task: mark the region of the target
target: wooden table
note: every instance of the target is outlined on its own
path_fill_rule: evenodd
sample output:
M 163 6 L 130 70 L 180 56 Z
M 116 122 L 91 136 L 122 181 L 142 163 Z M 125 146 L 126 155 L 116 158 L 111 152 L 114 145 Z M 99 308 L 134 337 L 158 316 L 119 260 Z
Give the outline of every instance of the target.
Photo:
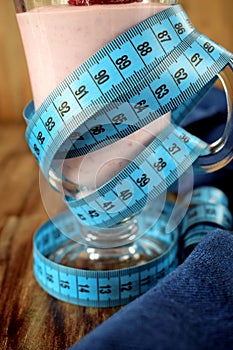
M 81 307 L 61 302 L 46 294 L 35 281 L 33 273 L 32 240 L 34 232 L 39 225 L 46 221 L 48 217 L 42 203 L 39 184 L 39 169 L 24 140 L 24 124 L 0 125 L 0 160 L 1 170 L 0 193 L 0 285 L 1 291 L 0 314 L 0 350 L 48 350 L 65 349 L 76 342 L 110 316 L 117 309 L 98 309 Z M 52 190 L 49 195 L 53 204 L 58 200 Z

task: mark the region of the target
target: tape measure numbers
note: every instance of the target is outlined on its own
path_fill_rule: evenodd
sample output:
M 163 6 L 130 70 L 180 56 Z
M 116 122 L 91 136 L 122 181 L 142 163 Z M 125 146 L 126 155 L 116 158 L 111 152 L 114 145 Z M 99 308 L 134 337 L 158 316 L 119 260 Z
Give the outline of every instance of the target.
M 31 150 L 36 156 L 44 174 L 49 179 L 51 172 L 53 160 L 61 154 L 81 155 L 106 144 L 127 135 L 171 110 L 175 110 L 173 122 L 180 121 L 179 107 L 182 103 L 182 113 L 184 113 L 184 102 L 188 101 L 187 110 L 193 107 L 190 97 L 195 96 L 203 97 L 197 93 L 216 77 L 217 73 L 223 69 L 231 59 L 231 55 L 201 34 L 194 30 L 181 7 L 177 5 L 151 17 L 120 36 L 103 48 L 82 65 L 57 87 L 34 114 L 28 125 L 26 136 Z M 139 170 L 137 166 L 138 158 L 125 170 L 118 175 L 117 180 L 121 181 L 127 179 L 127 185 L 119 186 L 119 193 L 111 189 L 117 183 L 115 178 L 93 194 L 80 201 L 69 198 L 67 204 L 84 225 L 108 227 L 126 218 L 134 212 L 142 209 L 146 202 L 148 196 L 141 193 L 138 183 L 145 173 L 149 180 L 153 176 L 154 187 L 148 190 L 150 198 L 154 198 L 164 190 L 164 181 L 169 186 L 177 179 L 169 165 L 176 163 L 177 174 L 184 172 L 190 164 L 185 160 L 180 166 L 178 158 L 189 158 L 194 162 L 208 146 L 186 132 L 178 131 L 178 137 L 189 141 L 190 147 L 185 149 L 179 141 L 178 149 L 182 150 L 176 158 L 170 149 L 178 142 L 174 135 L 169 136 L 171 140 L 165 151 L 161 145 L 158 150 L 158 137 L 149 147 L 158 156 L 147 157 L 146 172 Z M 129 185 L 134 191 L 129 201 L 122 201 L 121 194 L 129 191 Z M 117 202 L 112 213 L 105 209 L 104 203 Z M 123 124 L 114 121 L 122 112 L 126 120 Z M 155 165 L 159 161 L 167 167 L 159 173 Z M 71 141 L 73 136 L 77 131 L 83 140 Z M 135 177 L 129 176 L 128 169 L 133 166 Z M 99 127 L 100 133 L 93 133 Z M 128 66 L 123 58 L 127 57 Z M 131 109 L 125 114 L 125 108 Z M 84 205 L 85 209 L 80 211 Z M 139 155 L 139 165 L 141 160 Z
M 183 221 L 182 230 L 183 234 L 192 227 L 198 224 L 202 223 L 211 223 L 217 225 L 222 228 L 231 229 L 232 225 L 232 217 L 230 211 L 223 205 L 218 204 L 218 205 L 211 203 L 207 203 L 209 204 L 201 204 L 194 207 L 190 209 L 189 210 Z
M 56 162 L 65 158 L 82 156 L 127 136 L 172 110 L 172 123 L 140 154 L 132 162 L 110 181 L 90 194 L 81 199 L 72 198 L 68 192 L 64 198 L 70 210 L 82 225 L 100 227 L 111 227 L 143 209 L 148 202 L 156 198 L 170 187 L 200 156 L 209 155 L 210 151 L 207 144 L 178 126 L 191 109 L 196 105 L 216 80 L 216 76 L 227 66 L 231 65 L 232 55 L 228 52 L 194 29 L 181 6 L 176 5 L 145 20 L 121 35 L 104 47 L 79 67 L 56 88 L 35 112 L 32 102 L 25 108 L 25 118 L 28 124 L 26 136 L 29 145 L 47 179 L 54 188 L 64 190 L 63 181 L 66 181 L 56 168 Z M 35 274 L 37 280 L 47 292 L 60 299 L 87 306 L 113 306 L 128 302 L 152 286 L 162 276 L 176 266 L 177 258 L 177 234 L 176 230 L 170 234 L 166 252 L 159 257 L 142 265 L 119 270 L 101 271 L 80 270 L 62 266 L 48 259 L 49 255 L 67 239 L 52 222 L 48 222 L 37 231 L 34 244 Z M 155 224 L 145 235 L 160 239 L 164 236 Z M 66 213 L 57 218 L 62 221 L 61 227 L 68 219 Z M 161 223 L 167 220 L 163 217 Z
M 109 307 L 123 305 L 128 303 L 145 292 L 157 283 L 165 276 L 176 268 L 178 264 L 178 239 L 181 234 L 182 242 L 182 255 L 184 259 L 203 238 L 209 232 L 218 227 L 225 229 L 232 229 L 232 217 L 227 207 L 219 203 L 226 202 L 226 196 L 219 190 L 215 188 L 206 187 L 194 189 L 194 203 L 197 197 L 202 198 L 216 198 L 216 202 L 200 204 L 190 208 L 180 227 L 168 234 L 165 233 L 168 218 L 172 210 L 173 206 L 169 200 L 165 203 L 163 212 L 159 219 L 146 233 L 141 239 L 151 239 L 167 248 L 161 250 L 161 255 L 143 264 L 136 266 L 115 270 L 96 271 L 73 268 L 59 264 L 59 260 L 63 257 L 58 255 L 54 262 L 50 258 L 56 250 L 70 241 L 57 227 L 63 226 L 66 232 L 69 230 L 71 235 L 77 236 L 77 222 L 72 214 L 65 212 L 55 218 L 53 223 L 50 221 L 41 226 L 35 235 L 34 244 L 34 269 L 36 278 L 39 284 L 51 295 L 61 300 L 75 304 L 93 307 Z M 67 251 L 65 247 L 60 253 L 65 255 L 71 246 L 67 244 Z
M 180 248 L 182 259 L 183 261 L 187 257 L 196 246 L 206 235 L 208 233 L 218 228 L 222 229 L 231 230 L 233 221 L 232 215 L 228 208 L 228 201 L 226 196 L 220 190 L 213 188 L 204 187 L 196 190 L 196 197 L 194 194 L 194 200 L 190 202 L 192 207 L 188 210 L 187 214 L 183 220 L 181 227 Z M 208 195 L 209 192 L 210 197 L 210 201 L 208 196 L 203 200 L 205 195 Z
M 198 187 L 193 190 L 192 197 L 190 203 L 190 207 L 203 204 L 219 204 L 228 207 L 229 203 L 228 199 L 224 192 L 217 188 L 212 186 L 202 186 Z
M 140 265 L 116 270 L 95 271 L 73 268 L 59 264 L 49 258 L 59 247 L 70 240 L 62 234 L 52 222 L 48 222 L 37 231 L 34 242 L 34 268 L 35 276 L 39 284 L 51 295 L 61 300 L 80 305 L 94 307 L 106 307 L 123 305 L 128 303 L 145 292 L 159 281 L 176 267 L 178 263 L 177 257 L 178 247 L 178 230 L 174 230 L 171 234 L 164 234 L 163 225 L 166 224 L 166 219 L 162 217 L 147 233 L 142 239 L 152 239 L 158 246 L 162 245 L 165 249 L 161 249 L 160 256 Z M 72 216 L 63 214 L 57 218 L 57 220 L 62 220 L 61 225 L 68 225 L 73 228 L 73 235 L 77 234 L 77 222 L 74 223 Z

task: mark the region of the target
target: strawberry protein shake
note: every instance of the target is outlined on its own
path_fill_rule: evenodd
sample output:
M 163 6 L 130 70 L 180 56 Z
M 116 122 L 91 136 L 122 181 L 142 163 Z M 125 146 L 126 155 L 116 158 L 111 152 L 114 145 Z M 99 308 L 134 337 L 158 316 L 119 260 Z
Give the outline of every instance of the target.
M 167 8 L 169 5 L 153 2 L 124 2 L 117 3 L 112 0 L 91 0 L 87 3 L 82 0 L 72 0 L 68 1 L 62 0 L 60 2 L 54 1 L 57 5 L 51 5 L 38 7 L 25 12 L 18 13 L 17 18 L 25 51 L 31 83 L 35 107 L 37 109 L 43 101 L 56 86 L 74 70 L 98 50 L 122 33 L 143 20 Z M 133 160 L 137 154 L 143 150 L 164 128 L 169 122 L 171 114 L 167 114 L 127 137 L 99 150 L 91 152 L 85 156 L 67 159 L 60 163 L 57 169 L 68 182 L 83 186 L 89 191 L 96 189 L 114 176 Z M 78 197 L 84 195 L 79 193 Z

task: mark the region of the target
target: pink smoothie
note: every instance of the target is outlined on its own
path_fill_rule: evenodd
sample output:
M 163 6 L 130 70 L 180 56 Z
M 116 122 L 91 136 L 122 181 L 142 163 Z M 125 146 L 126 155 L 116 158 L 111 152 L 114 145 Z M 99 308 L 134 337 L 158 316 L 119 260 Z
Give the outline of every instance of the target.
M 26 54 L 35 106 L 37 108 L 54 88 L 69 74 L 99 49 L 120 34 L 139 22 L 167 7 L 168 6 L 156 3 L 133 3 L 121 5 L 99 5 L 79 7 L 66 5 L 41 7 L 25 13 L 18 14 L 17 17 Z M 65 160 L 63 164 L 63 175 L 70 181 L 86 187 L 91 190 L 103 184 L 126 166 L 144 147 L 150 143 L 153 139 L 169 122 L 170 118 L 168 114 L 139 131 L 116 143 L 83 157 Z

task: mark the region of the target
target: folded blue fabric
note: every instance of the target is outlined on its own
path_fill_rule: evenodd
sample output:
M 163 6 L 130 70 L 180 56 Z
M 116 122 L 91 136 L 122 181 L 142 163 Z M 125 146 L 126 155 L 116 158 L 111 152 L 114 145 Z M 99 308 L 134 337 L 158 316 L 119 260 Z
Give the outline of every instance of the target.
M 217 230 L 207 235 L 203 241 L 199 244 L 182 265 L 162 280 L 159 284 L 143 295 L 123 308 L 75 345 L 69 350 L 175 350 L 208 350 L 233 349 L 233 232 Z

